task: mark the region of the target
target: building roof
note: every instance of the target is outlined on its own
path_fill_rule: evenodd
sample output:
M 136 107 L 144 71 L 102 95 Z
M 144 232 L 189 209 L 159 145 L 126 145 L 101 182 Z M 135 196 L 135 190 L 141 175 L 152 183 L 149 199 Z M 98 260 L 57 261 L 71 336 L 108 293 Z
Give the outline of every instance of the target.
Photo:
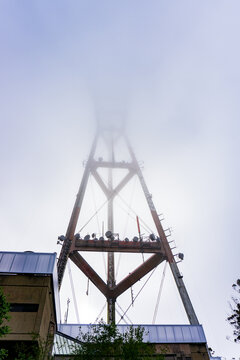
M 54 268 L 56 257 L 56 253 L 37 253 L 29 251 L 23 252 L 0 252 L 0 273 L 29 274 L 41 274 L 45 275 L 54 273 Z
M 73 340 L 71 340 L 68 336 L 67 338 L 64 334 L 56 333 L 54 337 L 54 342 L 52 351 L 52 355 L 70 355 L 73 351 L 77 345 L 77 343 Z
M 146 325 L 144 324 L 140 327 L 144 327 L 145 331 L 143 339 L 144 342 L 157 343 L 206 343 L 206 338 L 203 329 L 202 325 Z M 77 338 L 79 335 L 79 329 L 81 326 L 81 331 L 84 333 L 90 330 L 92 325 L 80 324 L 58 324 L 58 330 L 62 333 L 72 338 Z M 126 332 L 129 328 L 130 325 L 117 325 L 118 329 L 122 333 Z M 134 328 L 140 325 L 133 325 Z
M 144 327 L 145 331 L 143 341 L 146 342 L 159 344 L 176 343 L 202 343 L 206 344 L 206 340 L 202 325 L 144 325 L 139 326 Z M 70 355 L 78 344 L 73 341 L 79 336 L 79 327 L 84 334 L 91 329 L 91 325 L 81 324 L 58 324 L 58 331 L 54 338 L 53 355 L 61 355 L 65 356 Z M 127 331 L 130 325 L 116 325 L 122 334 Z M 136 327 L 140 325 L 132 325 Z

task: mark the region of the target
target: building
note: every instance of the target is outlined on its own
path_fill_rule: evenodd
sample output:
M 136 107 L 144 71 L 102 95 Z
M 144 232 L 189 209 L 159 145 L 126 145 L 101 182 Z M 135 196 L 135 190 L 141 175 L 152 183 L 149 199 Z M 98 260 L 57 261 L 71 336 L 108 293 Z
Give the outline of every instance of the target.
M 0 339 L 0 347 L 9 350 L 9 358 L 13 358 L 16 347 L 25 348 L 30 346 L 32 352 L 39 351 L 47 354 L 51 350 L 53 337 L 57 327 L 57 319 L 60 319 L 60 312 L 57 282 L 56 259 L 56 253 L 36 253 L 29 251 L 24 252 L 0 252 L 0 287 L 2 288 L 7 300 L 10 304 L 10 320 L 9 324 L 10 329 L 10 333 Z
M 145 331 L 143 341 L 154 345 L 156 353 L 164 352 L 166 360 L 208 360 L 209 358 L 206 339 L 202 325 L 141 325 Z M 91 325 L 73 324 L 62 324 L 57 327 L 59 331 L 55 338 L 54 349 L 55 359 L 66 359 L 71 358 L 70 354 L 71 354 L 75 340 L 79 335 L 79 328 L 81 327 L 82 333 L 86 332 L 90 329 Z M 129 325 L 118 325 L 118 328 L 122 334 L 129 329 Z M 132 325 L 136 327 L 140 325 Z

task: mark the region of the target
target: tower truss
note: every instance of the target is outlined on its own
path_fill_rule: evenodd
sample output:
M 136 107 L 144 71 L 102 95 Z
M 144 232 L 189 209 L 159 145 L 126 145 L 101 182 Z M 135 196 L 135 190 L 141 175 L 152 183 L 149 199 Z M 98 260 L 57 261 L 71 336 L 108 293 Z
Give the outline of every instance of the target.
M 167 236 L 163 228 L 151 196 L 145 181 L 140 167 L 130 143 L 125 133 L 122 129 L 107 129 L 101 128 L 95 135 L 79 189 L 65 236 L 62 236 L 62 246 L 58 262 L 58 283 L 60 289 L 68 258 L 70 258 L 75 264 L 91 281 L 105 297 L 108 305 L 107 314 L 107 319 L 108 323 L 115 322 L 115 307 L 116 299 L 139 280 L 148 273 L 164 261 L 168 262 L 190 324 L 195 325 L 199 323 L 184 283 L 176 261 L 173 254 L 168 241 Z M 111 235 L 114 233 L 114 199 L 135 175 L 138 178 L 153 220 L 158 236 L 152 241 L 145 241 L 139 236 L 138 241 L 115 238 Z M 108 218 L 108 236 L 97 239 L 86 238 L 82 239 L 78 233 L 76 233 L 76 228 L 90 174 L 92 175 L 105 195 L 108 206 L 107 210 Z M 116 284 L 115 275 L 114 252 L 135 253 L 148 253 L 153 254 L 132 272 Z M 89 264 L 80 253 L 84 251 L 106 252 L 108 261 L 107 264 L 107 282 L 105 282 L 93 268 Z M 128 153 L 131 160 L 126 162 L 124 161 L 119 162 L 115 160 L 115 145 L 120 137 L 123 139 Z M 108 149 L 108 160 L 104 160 L 100 158 L 96 160 L 95 155 L 96 149 L 99 139 L 103 139 Z M 126 174 L 117 186 L 113 186 L 113 169 L 124 169 Z M 99 173 L 98 169 L 107 169 L 108 178 L 106 183 Z

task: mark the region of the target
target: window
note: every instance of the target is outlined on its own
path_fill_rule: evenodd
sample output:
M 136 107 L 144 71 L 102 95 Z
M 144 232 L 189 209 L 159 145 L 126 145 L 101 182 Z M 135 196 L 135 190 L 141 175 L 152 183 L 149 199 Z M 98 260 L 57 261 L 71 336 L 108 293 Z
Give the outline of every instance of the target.
M 13 312 L 37 312 L 38 310 L 39 304 L 35 304 L 19 303 L 11 303 L 10 306 L 10 311 Z

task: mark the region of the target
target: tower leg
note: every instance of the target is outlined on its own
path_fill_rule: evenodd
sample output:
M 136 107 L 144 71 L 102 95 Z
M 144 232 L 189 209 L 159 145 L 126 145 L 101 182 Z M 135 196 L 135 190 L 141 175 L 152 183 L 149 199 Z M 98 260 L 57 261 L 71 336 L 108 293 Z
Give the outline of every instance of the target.
M 115 286 L 115 273 L 114 254 L 115 253 L 111 252 L 109 253 L 108 254 L 108 274 L 107 283 L 110 290 Z M 108 298 L 107 300 L 108 304 L 107 315 L 107 322 L 110 323 L 115 323 L 115 302 L 116 300 L 112 298 Z M 114 196 L 110 196 L 108 200 L 108 230 L 109 230 L 113 232 L 114 231 L 113 210 L 113 197 Z M 112 195 L 113 189 L 113 178 L 112 169 L 110 168 L 108 172 L 108 188 L 109 190 L 111 195 Z M 111 139 L 109 150 L 109 160 L 112 161 L 114 160 L 113 149 L 113 139 Z
M 107 309 L 107 322 L 108 324 L 113 323 L 115 323 L 115 305 L 116 299 L 114 298 L 108 298 L 107 301 L 108 308 Z

